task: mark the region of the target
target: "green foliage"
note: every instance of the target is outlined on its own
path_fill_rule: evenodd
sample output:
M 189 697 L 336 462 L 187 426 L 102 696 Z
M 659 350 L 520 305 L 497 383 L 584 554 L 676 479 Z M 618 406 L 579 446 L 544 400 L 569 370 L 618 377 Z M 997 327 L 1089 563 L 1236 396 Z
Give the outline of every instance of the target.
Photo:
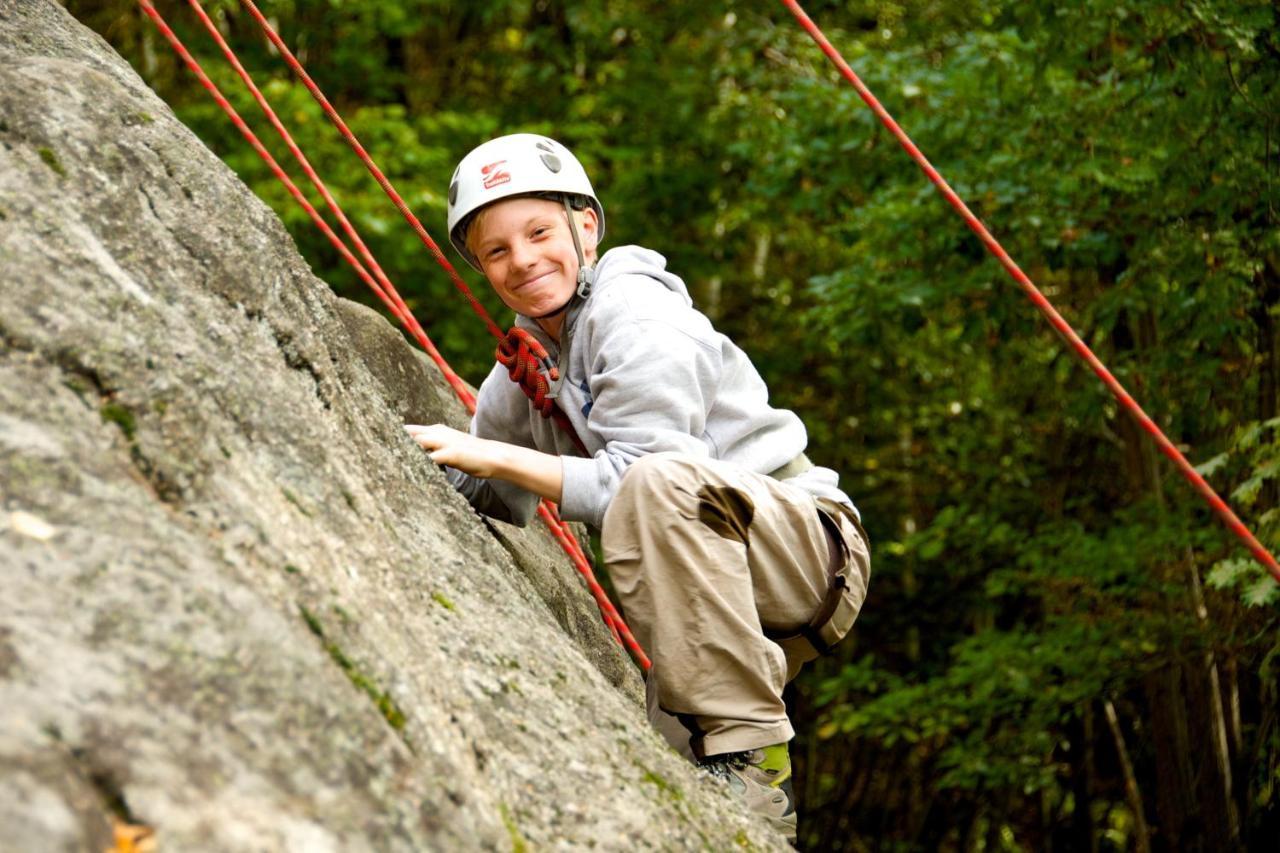
M 1238 429 L 1227 450 L 1197 468 L 1206 477 L 1230 470 L 1237 472 L 1238 483 L 1229 495 L 1236 506 L 1247 510 L 1263 506 L 1265 510 L 1257 514 L 1256 534 L 1275 551 L 1274 543 L 1280 542 L 1280 510 L 1273 506 L 1275 490 L 1280 482 L 1280 418 L 1271 418 L 1265 421 L 1249 423 Z M 1206 582 L 1212 587 L 1225 590 L 1237 590 L 1247 606 L 1264 606 L 1280 602 L 1280 585 L 1256 560 L 1242 556 L 1232 556 L 1216 562 L 1206 576 Z

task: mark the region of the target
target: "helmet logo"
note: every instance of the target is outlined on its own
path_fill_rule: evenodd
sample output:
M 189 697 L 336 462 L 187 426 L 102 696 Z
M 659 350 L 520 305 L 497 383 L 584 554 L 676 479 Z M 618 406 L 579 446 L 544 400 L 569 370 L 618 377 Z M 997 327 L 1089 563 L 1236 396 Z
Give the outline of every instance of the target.
M 486 189 L 491 189 L 497 186 L 511 181 L 511 176 L 508 170 L 498 168 L 508 161 L 500 160 L 482 167 L 481 171 L 483 178 L 483 187 Z

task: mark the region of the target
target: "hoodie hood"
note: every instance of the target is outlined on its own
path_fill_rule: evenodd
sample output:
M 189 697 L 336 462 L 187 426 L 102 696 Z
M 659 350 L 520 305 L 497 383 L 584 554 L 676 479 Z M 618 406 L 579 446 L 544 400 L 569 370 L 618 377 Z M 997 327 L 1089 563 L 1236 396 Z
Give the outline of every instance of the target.
M 693 302 L 682 279 L 666 269 L 667 262 L 664 256 L 655 251 L 637 245 L 626 245 L 613 248 L 603 254 L 596 264 L 595 292 L 599 292 L 614 284 L 620 279 L 629 275 L 645 275 L 661 283 L 669 290 L 679 295 L 687 306 L 692 306 Z
M 685 307 L 693 307 L 693 301 L 683 280 L 666 269 L 666 258 L 658 252 L 636 245 L 626 245 L 613 248 L 603 254 L 595 265 L 596 274 L 592 290 L 592 298 L 614 286 L 629 276 L 642 275 L 660 283 L 681 299 Z M 568 307 L 561 333 L 561 342 L 554 341 L 541 327 L 535 319 L 522 314 L 516 314 L 515 325 L 532 333 L 553 356 L 559 353 L 564 342 L 571 340 L 574 328 L 588 301 L 575 296 Z M 559 382 L 552 384 L 558 394 Z

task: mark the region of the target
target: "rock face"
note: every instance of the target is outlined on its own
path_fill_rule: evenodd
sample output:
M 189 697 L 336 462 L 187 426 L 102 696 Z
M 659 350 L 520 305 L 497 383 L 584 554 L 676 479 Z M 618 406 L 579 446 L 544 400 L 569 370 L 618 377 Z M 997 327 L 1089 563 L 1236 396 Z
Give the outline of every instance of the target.
M 112 819 L 154 827 L 162 850 L 288 850 L 770 847 L 770 835 L 669 751 L 643 723 L 638 675 L 605 632 L 582 585 L 545 532 L 490 525 L 475 515 L 399 428 L 406 421 L 460 420 L 461 414 L 438 378 L 376 313 L 338 299 L 312 275 L 278 221 L 172 114 L 106 45 L 49 0 L 0 0 L 0 639 L 0 849 L 100 851 L 111 844 Z

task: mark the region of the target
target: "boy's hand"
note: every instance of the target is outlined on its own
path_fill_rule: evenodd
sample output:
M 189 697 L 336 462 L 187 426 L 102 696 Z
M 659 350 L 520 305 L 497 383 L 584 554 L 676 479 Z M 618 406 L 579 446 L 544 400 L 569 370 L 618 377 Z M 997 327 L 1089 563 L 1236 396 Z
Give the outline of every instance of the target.
M 405 425 L 405 429 L 412 439 L 429 452 L 433 461 L 462 471 L 472 476 L 485 479 L 495 476 L 498 472 L 505 447 L 502 443 L 479 438 L 440 424 L 430 425 Z
M 443 425 L 406 425 L 405 429 L 412 439 L 429 452 L 433 461 L 461 471 L 474 477 L 484 479 L 496 478 L 505 480 L 558 504 L 562 497 L 563 477 L 562 463 L 559 457 L 504 442 L 479 438 Z

